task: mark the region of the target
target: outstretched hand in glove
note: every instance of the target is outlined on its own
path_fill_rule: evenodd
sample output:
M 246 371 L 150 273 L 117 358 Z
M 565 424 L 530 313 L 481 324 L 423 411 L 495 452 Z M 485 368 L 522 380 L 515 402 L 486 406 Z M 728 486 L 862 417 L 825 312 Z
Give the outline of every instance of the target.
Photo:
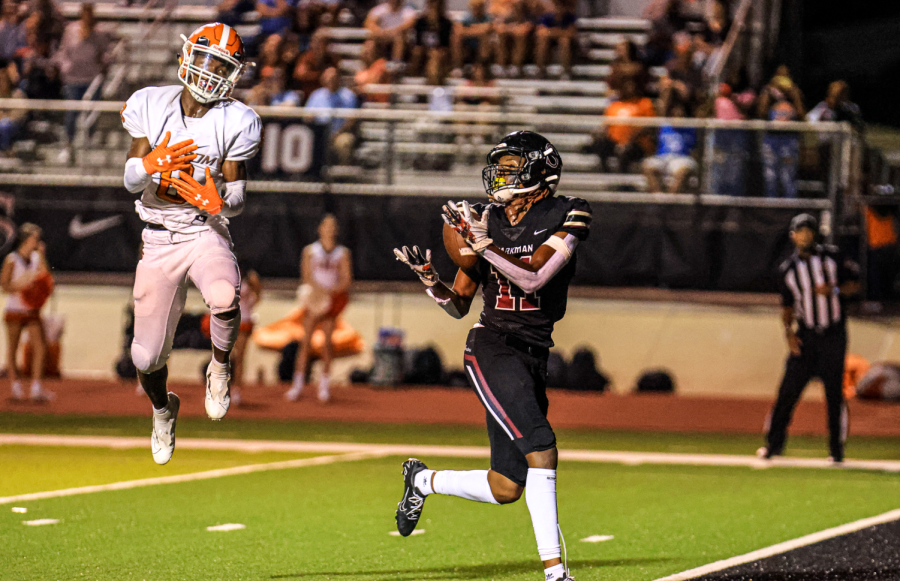
M 480 255 L 494 242 L 488 235 L 488 226 L 489 214 L 486 210 L 481 217 L 473 214 L 467 201 L 456 203 L 449 201 L 443 208 L 443 220 L 463 238 L 475 252 Z
M 420 279 L 426 286 L 431 287 L 440 282 L 438 274 L 431 264 L 431 251 L 427 249 L 423 253 L 417 245 L 410 248 L 405 246 L 400 249 L 393 249 L 397 260 L 407 265 Z

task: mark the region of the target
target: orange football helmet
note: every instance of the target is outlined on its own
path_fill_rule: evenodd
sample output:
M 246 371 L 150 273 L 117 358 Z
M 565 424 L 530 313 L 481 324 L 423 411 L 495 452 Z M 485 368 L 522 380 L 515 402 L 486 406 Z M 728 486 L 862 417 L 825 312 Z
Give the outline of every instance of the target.
M 184 41 L 178 72 L 179 79 L 189 90 L 194 98 L 205 104 L 228 98 L 241 75 L 244 67 L 244 44 L 238 33 L 230 26 L 220 23 L 210 23 L 197 28 L 189 37 L 181 36 Z

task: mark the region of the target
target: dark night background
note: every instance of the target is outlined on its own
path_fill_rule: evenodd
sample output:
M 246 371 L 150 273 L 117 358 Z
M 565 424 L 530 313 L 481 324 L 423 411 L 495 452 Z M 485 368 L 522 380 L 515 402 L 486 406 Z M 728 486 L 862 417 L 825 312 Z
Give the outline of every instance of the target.
M 823 98 L 828 82 L 839 79 L 847 80 L 851 89 L 851 99 L 859 105 L 867 122 L 900 127 L 900 94 L 898 90 L 900 75 L 900 0 L 876 2 L 864 0 L 784 0 L 783 7 L 782 28 L 772 68 L 780 62 L 790 65 L 793 76 L 804 92 L 806 104 L 810 108 Z

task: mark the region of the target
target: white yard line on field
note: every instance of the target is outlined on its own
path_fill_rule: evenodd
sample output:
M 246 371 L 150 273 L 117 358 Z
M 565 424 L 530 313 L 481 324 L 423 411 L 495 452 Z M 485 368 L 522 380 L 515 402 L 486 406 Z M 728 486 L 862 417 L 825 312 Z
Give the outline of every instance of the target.
M 192 481 L 218 478 L 228 476 L 276 470 L 280 470 L 355 461 L 380 457 L 385 455 L 378 451 L 361 452 L 301 459 L 270 463 L 247 465 L 179 475 L 117 482 L 108 484 L 88 486 L 58 490 L 24 494 L 15 496 L 0 497 L 0 505 L 21 502 L 109 491 L 122 490 L 156 485 L 182 483 Z M 177 444 L 182 448 L 180 438 Z
M 562 449 L 559 453 L 560 460 L 633 465 L 649 464 L 747 467 L 760 469 L 774 467 L 830 469 L 840 468 L 900 472 L 900 460 L 846 460 L 841 466 L 824 459 L 779 457 L 771 460 L 763 460 L 753 456 L 710 454 L 693 454 Z M 281 452 L 333 454 L 376 453 L 381 456 L 412 456 L 490 458 L 489 447 L 357 443 L 222 439 L 179 438 L 177 445 L 179 449 L 255 452 Z M 17 445 L 95 447 L 116 449 L 149 447 L 149 438 L 140 437 L 88 436 L 10 434 L 0 434 L 0 445 Z
M 818 532 L 745 554 L 705 565 L 700 567 L 665 577 L 655 581 L 686 581 L 694 579 L 740 565 L 763 559 L 867 528 L 877 525 L 900 520 L 900 508 L 880 515 L 863 519 Z

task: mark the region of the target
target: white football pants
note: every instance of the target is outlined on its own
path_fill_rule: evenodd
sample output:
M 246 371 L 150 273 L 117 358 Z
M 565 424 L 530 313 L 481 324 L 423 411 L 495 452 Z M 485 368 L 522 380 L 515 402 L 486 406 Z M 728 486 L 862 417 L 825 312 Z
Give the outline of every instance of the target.
M 131 349 L 134 364 L 141 373 L 150 373 L 161 369 L 166 363 L 172 347 L 174 333 L 184 307 L 189 278 L 200 291 L 211 312 L 211 332 L 214 346 L 225 351 L 232 350 L 240 324 L 239 306 L 240 275 L 229 235 L 210 230 L 195 234 L 185 234 L 145 229 L 142 234 L 143 254 L 136 271 L 134 290 L 134 338 Z M 235 310 L 234 316 L 224 321 L 214 315 Z

